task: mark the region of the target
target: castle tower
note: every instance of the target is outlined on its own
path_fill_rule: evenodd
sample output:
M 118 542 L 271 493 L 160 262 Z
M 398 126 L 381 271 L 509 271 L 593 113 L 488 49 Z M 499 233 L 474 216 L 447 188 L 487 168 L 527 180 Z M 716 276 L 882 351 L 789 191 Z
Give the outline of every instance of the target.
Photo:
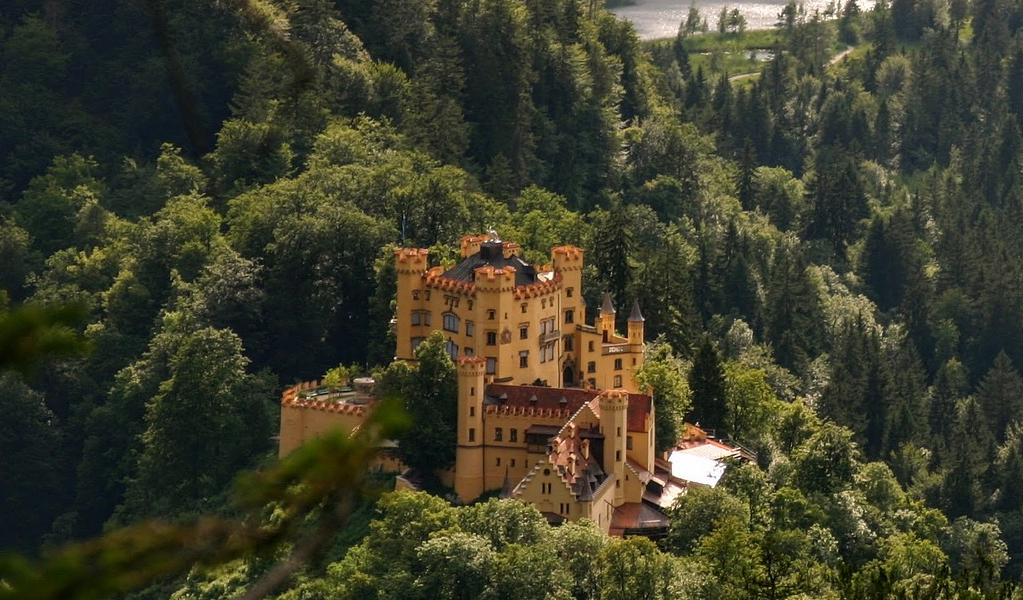
M 422 308 L 422 297 L 417 293 L 422 288 L 423 276 L 428 268 L 428 260 L 429 251 L 425 249 L 407 248 L 394 250 L 395 255 L 397 279 L 396 304 L 396 357 L 400 359 L 413 359 L 411 315 L 412 311 Z M 418 298 L 413 297 L 416 290 Z
M 458 395 L 457 441 L 455 467 L 455 492 L 465 503 L 474 500 L 484 491 L 483 406 L 486 360 L 478 356 L 460 357 L 457 367 Z
M 628 319 L 628 339 L 631 347 L 630 351 L 634 352 L 641 351 L 644 340 L 644 318 L 640 310 L 638 300 L 634 300 L 631 313 Z
M 559 246 L 551 250 L 552 268 L 562 275 L 563 294 L 561 304 L 563 312 L 572 311 L 571 320 L 562 319 L 562 323 L 568 324 L 577 323 L 585 323 L 585 306 L 582 293 L 582 273 L 584 261 L 584 253 L 582 249 L 574 246 Z
M 604 342 L 608 342 L 614 334 L 616 309 L 613 305 L 610 293 L 604 293 L 603 303 L 600 309 L 600 329 Z
M 604 446 L 603 467 L 606 473 L 614 473 L 616 480 L 615 500 L 613 505 L 618 506 L 624 502 L 625 487 L 624 483 L 625 473 L 625 462 L 627 458 L 627 415 L 629 400 L 628 392 L 623 390 L 606 390 L 599 395 L 600 424 L 604 437 Z

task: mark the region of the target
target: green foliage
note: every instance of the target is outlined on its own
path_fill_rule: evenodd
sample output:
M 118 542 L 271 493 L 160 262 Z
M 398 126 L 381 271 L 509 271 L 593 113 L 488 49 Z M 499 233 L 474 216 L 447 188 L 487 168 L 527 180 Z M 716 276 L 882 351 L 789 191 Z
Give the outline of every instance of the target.
M 381 435 L 392 436 L 401 425 L 401 417 L 391 409 L 381 405 L 357 435 L 350 438 L 339 432 L 318 437 L 272 468 L 246 476 L 238 482 L 233 502 L 236 519 L 209 517 L 175 524 L 154 520 L 119 529 L 93 541 L 69 545 L 37 565 L 10 555 L 0 561 L 0 570 L 6 583 L 0 595 L 5 598 L 93 598 L 135 590 L 163 577 L 186 574 L 195 564 L 217 565 L 253 553 L 265 552 L 281 544 L 293 544 L 287 559 L 268 572 L 248 592 L 247 597 L 259 598 L 273 591 L 303 563 L 316 557 L 349 515 L 359 494 L 372 491 L 365 485 L 366 467 L 377 452 L 376 443 Z M 266 506 L 272 502 L 276 507 L 272 519 L 266 519 Z
M 684 432 L 684 418 L 691 408 L 692 394 L 688 382 L 682 373 L 687 369 L 685 363 L 674 354 L 670 345 L 661 338 L 646 346 L 643 366 L 636 371 L 635 378 L 640 388 L 650 390 L 654 398 L 657 421 L 655 448 L 656 452 L 662 452 L 675 446 Z
M 406 408 L 414 424 L 399 440 L 399 450 L 403 463 L 429 477 L 434 470 L 453 464 L 456 437 L 457 415 L 457 382 L 455 366 L 445 348 L 446 341 L 441 332 L 435 331 L 415 349 L 414 356 L 416 361 L 414 365 L 400 361 L 393 363 L 380 375 L 378 392 L 382 397 L 398 397 Z

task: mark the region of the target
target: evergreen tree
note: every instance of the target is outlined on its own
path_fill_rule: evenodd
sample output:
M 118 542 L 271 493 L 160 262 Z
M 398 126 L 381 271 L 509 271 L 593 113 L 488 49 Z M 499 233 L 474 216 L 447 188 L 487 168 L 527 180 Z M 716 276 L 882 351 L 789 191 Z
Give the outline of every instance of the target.
M 991 431 L 989 421 L 984 414 L 980 403 L 973 398 L 967 398 L 961 402 L 957 408 L 957 416 L 949 446 L 948 458 L 946 463 L 948 467 L 942 486 L 942 495 L 946 514 L 952 517 L 967 515 L 974 515 L 985 508 L 985 499 L 988 489 L 990 469 L 994 462 L 995 448 L 995 441 Z
M 1005 441 L 1006 431 L 1011 423 L 1023 420 L 1023 381 L 1005 352 L 1000 352 L 996 357 L 991 367 L 984 376 L 977 389 L 976 400 L 987 417 L 995 436 L 999 442 Z
M 689 388 L 692 392 L 693 407 L 690 419 L 703 428 L 710 430 L 724 428 L 727 423 L 727 398 L 724 369 L 721 356 L 713 341 L 706 334 L 700 343 L 693 360 L 693 364 L 688 377 Z

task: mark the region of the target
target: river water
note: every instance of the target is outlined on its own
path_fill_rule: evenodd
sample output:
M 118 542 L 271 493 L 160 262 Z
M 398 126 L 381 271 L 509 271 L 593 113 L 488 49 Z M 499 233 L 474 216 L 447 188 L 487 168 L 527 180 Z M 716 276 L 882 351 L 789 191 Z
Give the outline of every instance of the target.
M 634 0 L 635 4 L 608 9 L 618 16 L 631 21 L 640 39 L 644 40 L 671 37 L 676 35 L 680 24 L 687 16 L 691 0 Z M 716 31 L 718 16 L 723 6 L 727 5 L 730 9 L 737 7 L 746 20 L 748 29 L 768 29 L 774 27 L 778 16 L 789 0 L 761 0 L 753 2 L 748 1 L 727 3 L 713 0 L 697 0 L 696 4 L 702 15 L 707 21 L 711 31 Z M 812 14 L 815 9 L 824 12 L 832 0 L 804 0 L 803 4 L 807 14 Z M 873 1 L 857 0 L 862 10 L 867 10 L 873 5 Z

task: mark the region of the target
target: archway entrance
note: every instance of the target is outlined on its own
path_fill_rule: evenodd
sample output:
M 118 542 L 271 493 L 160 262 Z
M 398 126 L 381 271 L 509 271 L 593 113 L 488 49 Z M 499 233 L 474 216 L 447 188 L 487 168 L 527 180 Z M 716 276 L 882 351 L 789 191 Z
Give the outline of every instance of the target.
M 574 370 L 574 365 L 570 364 L 566 364 L 563 371 L 563 386 L 570 387 L 575 385 Z

